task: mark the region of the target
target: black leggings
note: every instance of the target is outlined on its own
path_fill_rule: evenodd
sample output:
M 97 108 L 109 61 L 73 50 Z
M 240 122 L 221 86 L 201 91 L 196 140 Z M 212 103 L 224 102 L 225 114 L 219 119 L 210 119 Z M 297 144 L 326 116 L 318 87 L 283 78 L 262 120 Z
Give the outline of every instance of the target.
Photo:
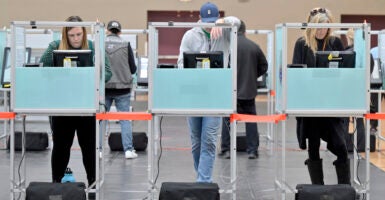
M 72 145 L 74 137 L 76 131 L 79 144 L 82 152 L 83 162 L 85 169 L 87 175 L 88 183 L 91 184 L 95 181 L 96 165 L 96 120 L 94 116 L 88 116 L 84 117 L 80 116 L 55 116 L 51 118 L 51 126 L 53 134 L 53 147 L 51 161 L 52 172 L 52 176 L 53 182 L 60 182 L 63 176 L 69 162 L 71 150 Z
M 378 94 L 376 93 L 371 93 L 370 97 L 371 101 L 370 106 L 370 113 L 374 113 L 379 112 L 378 109 Z M 370 120 L 371 129 L 372 128 L 377 128 L 378 126 L 378 120 Z
M 319 160 L 320 158 L 319 148 L 320 148 L 321 139 L 327 142 L 327 149 L 335 155 L 337 156 L 337 160 L 342 162 L 347 161 L 348 155 L 345 138 L 345 134 L 347 134 L 347 119 L 343 118 L 320 117 L 318 118 L 304 118 L 304 123 L 306 127 L 306 133 L 308 140 L 308 152 L 310 160 Z

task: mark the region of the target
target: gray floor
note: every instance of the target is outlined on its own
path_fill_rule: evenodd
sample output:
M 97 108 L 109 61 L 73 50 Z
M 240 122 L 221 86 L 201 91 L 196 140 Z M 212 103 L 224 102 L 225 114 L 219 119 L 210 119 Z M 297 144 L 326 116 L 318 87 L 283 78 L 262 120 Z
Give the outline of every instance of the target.
M 192 161 L 190 140 L 185 117 L 164 117 L 161 124 L 162 132 L 162 156 L 159 163 L 160 174 L 156 185 L 160 187 L 162 182 L 195 182 L 195 174 Z M 113 152 L 107 147 L 104 155 L 106 170 L 103 191 L 104 199 L 112 200 L 131 199 L 144 199 L 147 194 L 148 183 L 147 178 L 147 152 L 138 152 L 139 158 L 131 160 L 125 159 L 123 152 Z M 256 199 L 261 200 L 274 199 L 275 195 L 274 188 L 274 179 L 275 175 L 274 164 L 271 148 L 271 143 L 267 142 L 262 135 L 266 133 L 266 124 L 259 124 L 259 130 L 261 134 L 261 142 L 259 150 L 259 158 L 255 160 L 249 160 L 244 152 L 237 152 L 237 199 L 246 200 Z M 299 183 L 309 183 L 308 174 L 303 162 L 306 158 L 306 151 L 299 151 L 295 134 L 295 119 L 288 119 L 286 155 L 286 171 L 288 184 L 292 187 Z M 51 150 L 50 149 L 40 152 L 27 152 L 26 156 L 27 166 L 27 182 L 36 181 L 50 181 L 51 174 L 50 165 Z M 10 158 L 8 150 L 0 150 L 0 199 L 9 199 L 9 169 Z M 230 189 L 230 164 L 229 160 L 218 157 L 215 162 L 214 173 L 214 182 L 218 183 L 221 189 Z M 384 199 L 383 183 L 385 179 L 385 173 L 377 168 L 371 165 L 371 187 L 370 198 L 377 200 Z M 74 143 L 69 166 L 73 171 L 77 181 L 86 181 L 85 174 L 81 159 L 81 154 L 77 142 Z M 323 150 L 321 154 L 324 160 L 325 184 L 336 184 L 335 170 L 332 164 L 335 158 L 331 153 Z M 50 131 L 47 122 L 38 118 L 32 118 L 27 124 L 27 131 Z M 147 131 L 147 122 L 135 121 L 133 131 Z M 146 110 L 146 102 L 133 102 L 134 111 Z M 266 112 L 266 104 L 257 102 L 257 112 L 262 114 Z M 364 181 L 364 161 L 360 161 L 359 178 Z M 109 131 L 119 131 L 119 125 L 114 122 L 109 122 Z M 231 199 L 229 194 L 221 194 L 221 199 Z M 20 160 L 20 153 L 17 153 L 15 161 L 16 165 Z M 4 141 L 0 141 L 0 148 L 5 149 Z M 293 194 L 288 194 L 286 199 L 294 199 Z M 239 132 L 245 127 L 240 123 Z M 21 129 L 19 124 L 16 129 Z

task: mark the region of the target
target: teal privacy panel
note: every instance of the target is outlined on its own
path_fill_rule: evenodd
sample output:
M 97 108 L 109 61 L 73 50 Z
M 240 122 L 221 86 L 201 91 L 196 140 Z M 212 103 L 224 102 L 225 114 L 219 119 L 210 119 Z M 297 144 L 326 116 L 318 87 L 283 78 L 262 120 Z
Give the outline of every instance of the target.
M 161 69 L 157 68 L 153 70 L 153 79 L 152 88 L 153 92 L 152 99 L 152 112 L 156 112 L 156 110 L 165 110 L 185 112 L 192 111 L 200 111 L 221 110 L 227 113 L 233 111 L 233 98 L 232 75 L 232 70 L 228 68 L 224 69 Z
M 5 48 L 7 44 L 6 45 L 7 41 L 7 31 L 5 30 L 0 30 L 0 77 L 2 77 L 3 70 L 2 70 L 4 59 L 4 48 Z
M 95 95 L 96 91 L 95 86 L 95 67 L 82 67 L 74 68 L 52 67 L 42 67 L 34 68 L 16 67 L 15 91 L 14 100 L 15 104 L 13 109 L 91 109 L 95 109 Z
M 349 110 L 366 110 L 366 101 L 365 68 L 287 68 L 287 110 L 308 110 L 312 111 Z
M 354 33 L 354 50 L 356 53 L 356 62 L 355 60 L 356 66 L 354 67 L 359 68 L 365 68 L 366 58 L 367 60 L 366 53 L 366 41 L 363 35 L 363 33 L 362 29 L 356 29 Z
M 99 100 L 104 102 L 105 100 L 105 66 L 106 62 L 105 47 L 105 33 L 104 28 L 102 28 L 98 31 L 100 31 L 99 36 L 101 57 L 100 55 L 101 62 L 100 71 L 99 89 L 100 88 L 99 96 Z
M 282 89 L 282 65 L 283 59 L 282 61 L 283 43 L 283 32 L 282 27 L 278 27 L 277 26 L 275 35 L 276 39 L 275 46 L 275 52 L 276 56 L 275 57 L 275 93 L 276 91 L 275 98 L 275 110 L 278 111 L 282 111 L 283 107 Z

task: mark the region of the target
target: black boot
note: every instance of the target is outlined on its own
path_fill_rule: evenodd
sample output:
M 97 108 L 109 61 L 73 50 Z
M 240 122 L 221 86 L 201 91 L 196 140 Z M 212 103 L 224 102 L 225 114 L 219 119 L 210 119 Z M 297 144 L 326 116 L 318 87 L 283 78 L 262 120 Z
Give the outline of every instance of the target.
M 351 178 L 350 173 L 350 161 L 348 158 L 346 161 L 342 162 L 337 160 L 333 162 L 333 165 L 335 165 L 336 171 L 337 176 L 338 184 L 351 184 L 350 179 Z
M 52 176 L 52 182 L 55 183 L 61 183 L 61 181 L 63 177 L 59 177 L 55 176 L 56 177 Z
M 94 191 L 90 191 L 88 194 L 88 199 L 91 200 L 92 200 L 96 199 L 96 192 Z M 90 187 L 93 183 L 94 185 L 95 179 L 96 178 L 89 178 L 88 181 L 88 187 Z M 95 184 L 91 189 L 95 189 L 96 188 Z
M 318 160 L 312 160 L 308 159 L 305 161 L 305 165 L 307 165 L 311 180 L 312 184 L 323 185 L 324 185 L 324 181 L 323 178 L 324 178 L 323 174 L 322 163 L 322 159 Z

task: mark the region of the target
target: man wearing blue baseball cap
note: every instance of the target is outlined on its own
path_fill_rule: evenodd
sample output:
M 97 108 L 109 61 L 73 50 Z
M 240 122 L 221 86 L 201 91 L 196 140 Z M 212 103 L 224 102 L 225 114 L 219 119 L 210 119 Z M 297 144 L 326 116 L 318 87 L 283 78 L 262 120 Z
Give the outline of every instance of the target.
M 216 5 L 212 3 L 208 2 L 203 5 L 202 6 L 200 10 L 200 17 L 202 22 L 210 23 L 214 23 L 219 17 L 219 11 Z
M 221 124 L 221 117 L 215 117 L 200 116 L 196 117 L 189 117 L 187 118 L 190 131 L 192 146 L 192 151 L 194 163 L 194 167 L 197 173 L 197 182 L 212 182 L 212 173 L 216 152 L 216 145 L 217 137 Z M 188 51 L 208 52 L 213 51 L 223 51 L 224 58 L 224 67 L 228 67 L 230 44 L 230 39 L 231 29 L 229 28 L 214 27 L 210 28 L 194 27 L 186 32 L 182 38 L 178 60 L 178 67 L 183 69 L 183 52 Z M 208 2 L 203 4 L 200 10 L 200 19 L 198 23 L 228 23 L 233 24 L 239 27 L 240 23 L 239 19 L 235 17 L 231 17 L 219 18 L 219 9 L 215 4 Z

